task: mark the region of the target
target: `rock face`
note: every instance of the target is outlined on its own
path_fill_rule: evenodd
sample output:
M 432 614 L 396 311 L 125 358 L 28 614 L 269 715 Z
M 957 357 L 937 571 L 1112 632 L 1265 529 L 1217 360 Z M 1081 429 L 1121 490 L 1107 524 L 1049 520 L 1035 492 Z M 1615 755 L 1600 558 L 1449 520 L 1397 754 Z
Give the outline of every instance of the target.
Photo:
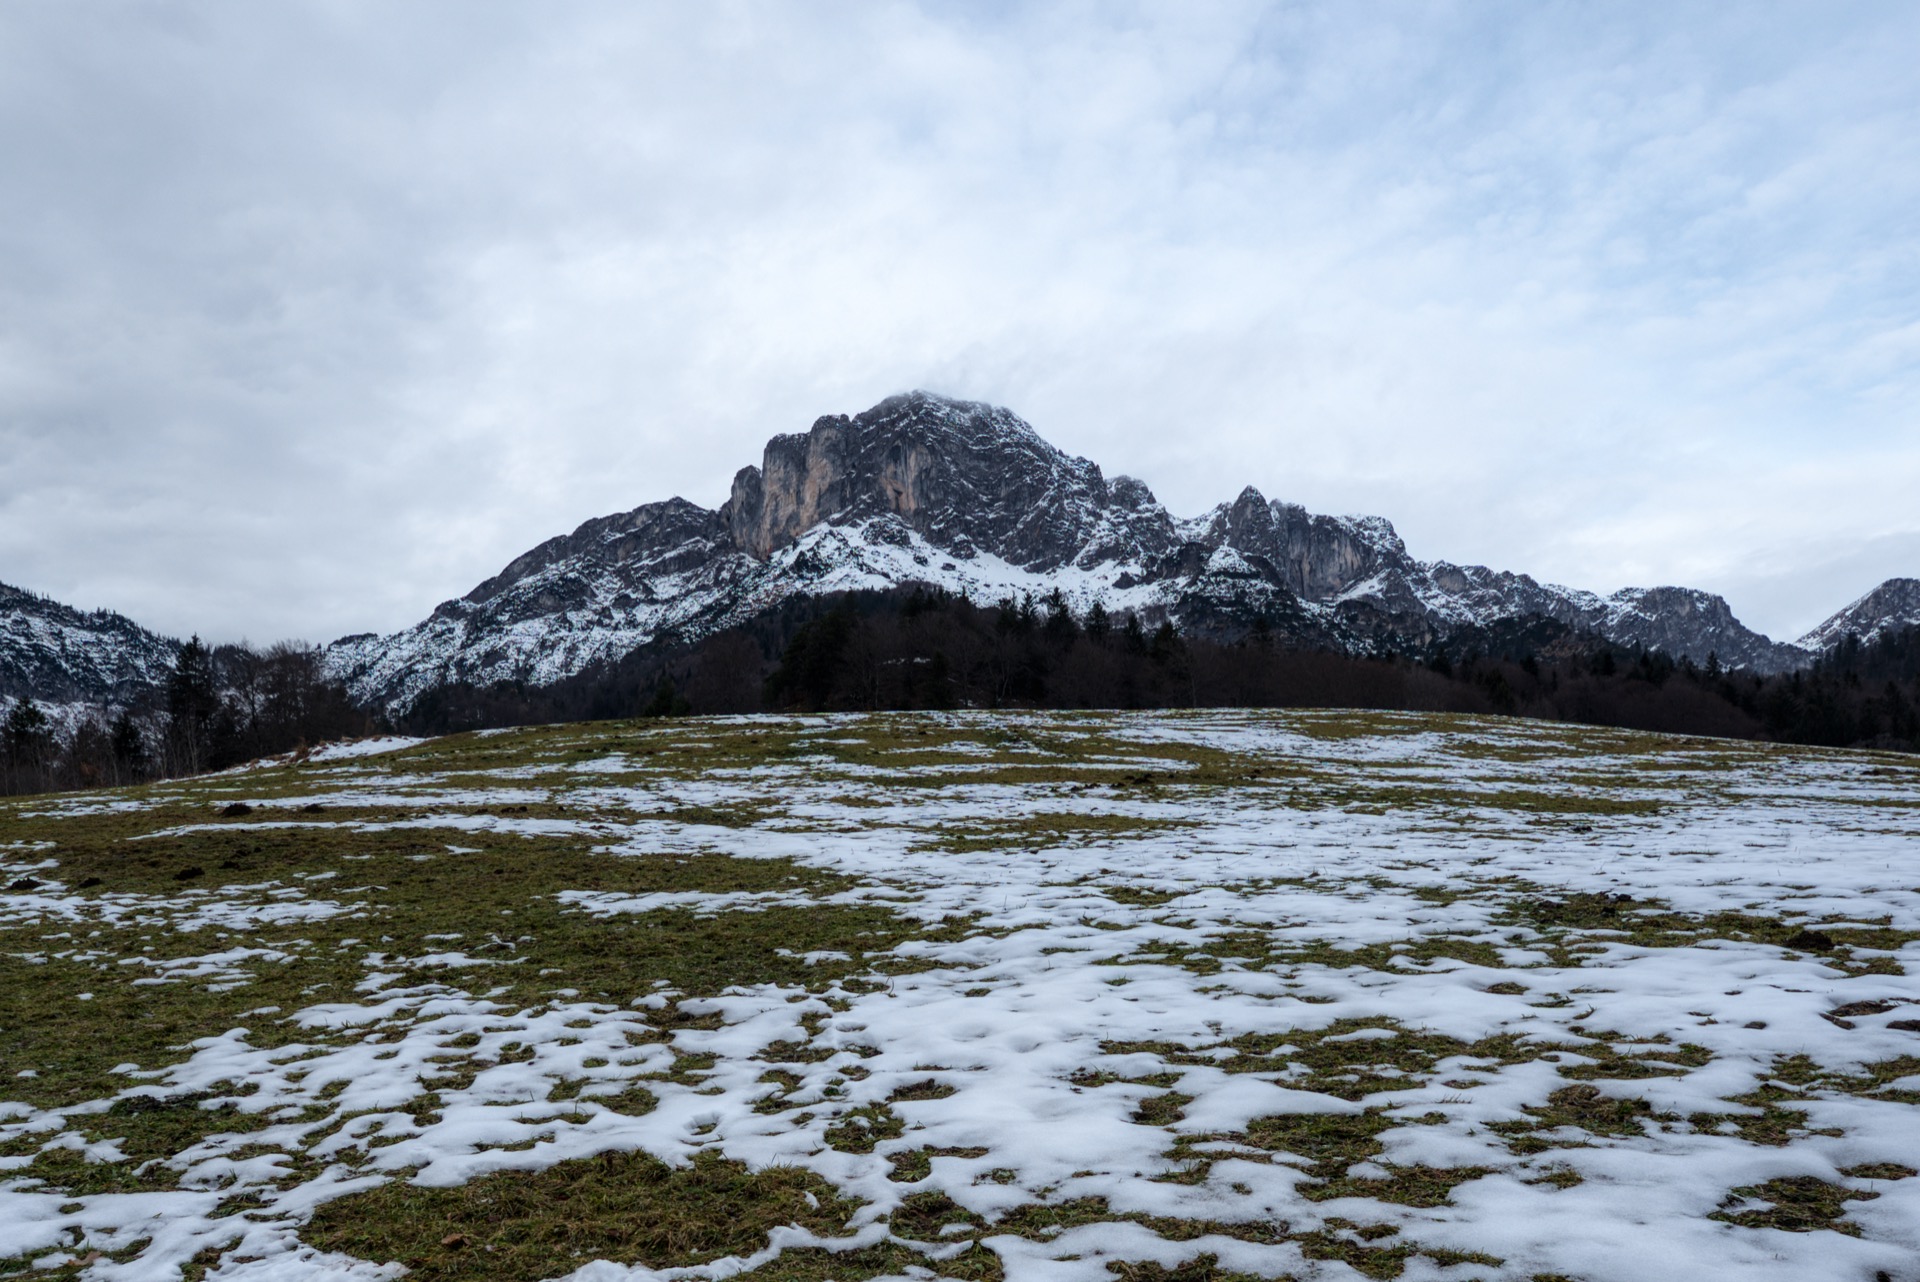
M 1871 643 L 1890 631 L 1920 626 L 1920 578 L 1894 578 L 1886 581 L 1802 637 L 1796 644 L 1809 652 L 1822 653 L 1837 647 L 1849 633 L 1864 643 Z
M 891 398 L 858 415 L 820 417 L 808 432 L 769 440 L 759 467 L 743 467 L 717 512 L 675 498 L 590 522 L 519 557 L 494 577 L 400 634 L 344 638 L 329 648 L 328 667 L 364 701 L 402 710 L 427 688 L 451 680 L 551 682 L 664 637 L 691 640 L 745 620 L 793 596 L 928 583 L 984 600 L 1059 589 L 1077 610 L 1101 603 L 1201 630 L 1230 631 L 1263 616 L 1287 641 L 1359 652 L 1419 648 L 1460 629 L 1544 616 L 1615 641 L 1771 673 L 1808 661 L 1808 650 L 1771 641 L 1740 624 L 1722 598 L 1682 587 L 1631 589 L 1607 597 L 1540 583 L 1523 574 L 1413 559 L 1388 520 L 1318 515 L 1247 488 L 1235 500 L 1191 520 L 1170 517 L 1145 484 L 1058 451 L 1009 410 L 916 392 Z
M 26 696 L 46 705 L 121 704 L 165 682 L 179 647 L 178 641 L 155 634 L 119 614 L 105 611 L 83 612 L 23 590 L 0 584 L 0 704 Z
M 1164 555 L 1177 541 L 1172 522 L 1143 484 L 1125 477 L 1109 485 L 1098 466 L 1055 449 L 1006 409 L 917 393 L 891 398 L 859 416 L 822 416 L 807 434 L 777 436 L 767 444 L 761 466 L 741 469 L 719 514 L 736 548 L 763 563 L 822 524 L 846 525 L 891 517 L 930 544 L 966 559 L 980 549 L 1028 572 L 1048 574 L 1071 565 L 1086 567 L 1127 554 Z

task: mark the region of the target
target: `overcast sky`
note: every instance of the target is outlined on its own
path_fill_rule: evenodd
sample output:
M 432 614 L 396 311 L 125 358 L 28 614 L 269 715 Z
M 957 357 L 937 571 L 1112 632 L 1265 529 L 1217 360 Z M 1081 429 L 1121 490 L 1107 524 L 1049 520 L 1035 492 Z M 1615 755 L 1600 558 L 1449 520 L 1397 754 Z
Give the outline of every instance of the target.
M 1920 575 L 1920 13 L 1913 3 L 1008 4 L 61 3 L 0 6 L 0 580 L 178 633 L 258 642 L 408 626 L 530 546 L 587 518 L 678 494 L 711 507 L 769 437 L 915 386 L 1008 405 L 1059 446 L 1145 480 L 1177 516 L 1197 513 L 1251 485 L 1317 510 L 1387 515 L 1418 557 L 1501 567 L 1592 590 L 1679 582 L 1723 592 L 1747 624 L 1792 637 L 1890 575 Z

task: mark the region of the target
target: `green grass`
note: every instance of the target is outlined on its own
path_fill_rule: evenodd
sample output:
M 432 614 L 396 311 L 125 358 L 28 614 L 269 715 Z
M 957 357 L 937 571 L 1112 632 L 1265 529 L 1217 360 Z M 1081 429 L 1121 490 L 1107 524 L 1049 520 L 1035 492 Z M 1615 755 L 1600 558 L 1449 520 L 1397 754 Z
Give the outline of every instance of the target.
M 1239 1146 L 1236 1155 L 1244 1160 L 1266 1152 L 1276 1160 L 1299 1166 L 1311 1179 L 1297 1188 L 1311 1202 L 1355 1197 L 1400 1205 L 1430 1208 L 1447 1204 L 1454 1187 L 1489 1173 L 1485 1167 L 1442 1168 L 1385 1164 L 1383 1176 L 1353 1176 L 1349 1169 L 1360 1162 L 1377 1161 L 1386 1150 L 1381 1135 L 1399 1126 L 1430 1124 L 1444 1119 L 1444 1115 L 1401 1116 L 1377 1107 L 1354 1113 L 1313 1113 L 1272 1115 L 1252 1120 L 1243 1132 L 1180 1137 L 1170 1155 L 1196 1177 L 1205 1177 L 1222 1141 Z
M 243 1026 L 257 1046 L 320 1037 L 287 1023 L 287 1016 L 318 1001 L 350 1000 L 364 975 L 379 969 L 527 1008 L 571 988 L 580 999 L 624 1004 L 663 985 L 686 996 L 717 993 L 735 985 L 770 983 L 817 989 L 864 970 L 907 939 L 940 935 L 881 906 L 812 903 L 703 915 L 682 908 L 600 916 L 558 900 L 562 890 L 634 895 L 662 892 L 785 894 L 808 900 L 850 889 L 853 880 L 782 859 L 609 854 L 592 838 L 429 827 L 338 827 L 316 822 L 261 829 L 219 826 L 168 836 L 183 819 L 205 819 L 205 808 L 175 805 L 152 811 L 17 820 L 22 834 L 38 842 L 35 877 L 92 884 L 81 897 L 98 915 L 0 928 L 0 1026 L 8 1062 L 34 1065 L 38 1076 L 9 1083 L 12 1095 L 42 1106 L 66 1106 L 117 1092 L 127 1082 L 108 1071 L 126 1061 L 151 1070 L 184 1058 L 188 1041 Z M 170 923 L 207 903 L 269 906 L 283 886 L 346 904 L 348 912 L 325 920 L 181 932 Z M 222 978 L 233 986 L 181 980 L 142 987 L 126 983 L 131 958 L 141 975 L 164 975 L 170 965 L 239 946 L 274 953 L 233 963 Z M 473 959 L 429 964 L 413 960 L 448 952 Z M 815 951 L 848 957 L 808 964 L 804 954 Z M 110 924 L 107 912 L 118 910 L 141 924 Z
M 1145 963 L 1176 965 L 1200 975 L 1216 974 L 1229 967 L 1253 971 L 1319 966 L 1338 970 L 1356 967 L 1377 970 L 1390 970 L 1449 961 L 1490 968 L 1506 966 L 1498 947 L 1483 940 L 1452 935 L 1426 935 L 1388 942 L 1354 945 L 1326 940 L 1292 942 L 1261 931 L 1222 932 L 1195 943 L 1154 943 L 1109 964 L 1122 965 Z
M 1595 1137 L 1628 1138 L 1645 1134 L 1644 1123 L 1652 1117 L 1652 1107 L 1644 1098 L 1611 1095 L 1588 1083 L 1562 1088 L 1551 1093 L 1543 1106 L 1524 1105 L 1522 1111 L 1530 1115 L 1531 1120 L 1490 1123 L 1489 1129 L 1506 1137 L 1509 1148 L 1517 1154 L 1539 1153 L 1555 1147 L 1581 1146 L 1588 1141 L 1543 1134 L 1558 1131 L 1579 1131 Z
M 1830 1230 L 1859 1237 L 1859 1227 L 1844 1219 L 1847 1201 L 1871 1200 L 1880 1196 L 1876 1192 L 1852 1190 L 1809 1176 L 1777 1178 L 1760 1185 L 1736 1188 L 1728 1196 L 1726 1208 L 1737 1208 L 1742 1199 L 1768 1203 L 1763 1208 L 1718 1210 L 1710 1218 L 1750 1228 L 1766 1228 L 1795 1232 Z
M 1920 932 L 1868 926 L 1824 926 L 1820 922 L 1735 911 L 1701 914 L 1679 913 L 1657 899 L 1585 892 L 1555 896 L 1526 897 L 1512 900 L 1495 919 L 1502 925 L 1528 927 L 1543 934 L 1555 965 L 1579 965 L 1577 947 L 1606 941 L 1651 948 L 1687 947 L 1712 939 L 1742 940 L 1828 955 L 1838 968 L 1858 973 L 1904 973 L 1899 964 L 1888 959 L 1859 959 L 1853 950 L 1896 951 L 1920 938 Z M 1828 943 L 1806 942 L 1813 931 L 1826 936 Z
M 796 1168 L 773 1167 L 756 1172 L 705 1153 L 677 1170 L 641 1153 L 607 1153 L 594 1157 L 568 1160 L 531 1172 L 508 1172 L 480 1177 L 456 1188 L 424 1188 L 400 1180 L 323 1204 L 301 1234 L 312 1245 L 377 1262 L 396 1261 L 408 1267 L 410 1277 L 458 1282 L 540 1282 L 595 1258 L 667 1269 L 761 1250 L 772 1228 L 793 1224 L 823 1236 L 842 1235 L 857 1206 L 816 1175 Z
M 1457 1059 L 1505 1064 L 1523 1062 L 1569 1046 L 1529 1042 L 1515 1034 L 1504 1034 L 1469 1042 L 1422 1030 L 1410 1030 L 1384 1019 L 1341 1019 L 1322 1029 L 1243 1035 L 1212 1046 L 1189 1047 L 1172 1043 L 1119 1041 L 1102 1044 L 1106 1054 L 1153 1053 L 1174 1065 L 1209 1065 L 1231 1073 L 1273 1074 L 1287 1086 L 1355 1102 L 1375 1093 L 1411 1090 L 1424 1086 L 1442 1062 Z M 1386 1036 L 1351 1036 L 1374 1031 Z
M 1197 826 L 1196 820 L 1172 820 L 1113 814 L 1038 812 L 1013 819 L 956 827 L 939 835 L 930 845 L 934 848 L 956 852 L 1037 849 L 1066 845 L 1081 845 L 1152 836 Z

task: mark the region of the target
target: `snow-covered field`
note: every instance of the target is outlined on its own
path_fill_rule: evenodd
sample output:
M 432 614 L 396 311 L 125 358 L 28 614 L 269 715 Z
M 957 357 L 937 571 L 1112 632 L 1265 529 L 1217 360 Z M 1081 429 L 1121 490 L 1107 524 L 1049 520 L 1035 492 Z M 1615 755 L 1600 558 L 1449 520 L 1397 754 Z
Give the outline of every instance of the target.
M 0 1274 L 126 1279 L 885 1277 L 1190 1282 L 1229 1278 L 1920 1280 L 1920 850 L 1920 762 L 1505 722 L 1389 713 L 773 717 L 561 727 L 442 740 L 151 789 L 12 801 L 0 813 Z

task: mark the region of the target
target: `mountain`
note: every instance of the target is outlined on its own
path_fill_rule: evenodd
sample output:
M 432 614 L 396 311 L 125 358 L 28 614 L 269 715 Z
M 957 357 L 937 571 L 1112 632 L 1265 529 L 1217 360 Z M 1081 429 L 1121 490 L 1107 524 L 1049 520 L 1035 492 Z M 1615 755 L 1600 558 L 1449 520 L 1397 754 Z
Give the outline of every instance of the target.
M 364 704 L 403 711 L 426 690 L 447 682 L 550 684 L 653 643 L 697 640 L 801 597 L 926 583 L 985 602 L 1058 590 L 1078 613 L 1097 603 L 1205 635 L 1235 637 L 1259 619 L 1284 643 L 1356 653 L 1423 653 L 1544 620 L 1613 642 L 1771 674 L 1803 666 L 1851 633 L 1864 640 L 1920 623 L 1920 579 L 1891 579 L 1792 644 L 1777 643 L 1739 623 L 1722 597 L 1683 587 L 1631 588 L 1607 596 L 1541 583 L 1524 574 L 1414 558 L 1386 519 L 1315 514 L 1252 489 L 1192 519 L 1170 516 L 1145 484 L 1057 450 L 1010 410 L 918 392 L 892 397 L 861 414 L 820 417 L 809 431 L 770 439 L 759 465 L 741 469 L 718 510 L 674 498 L 596 519 L 530 550 L 464 596 L 441 604 L 422 623 L 393 634 L 347 636 L 326 649 L 326 670 Z M 126 702 L 161 688 L 180 644 L 108 611 L 84 612 L 0 583 L 0 701 L 28 695 L 51 706 Z
M 394 634 L 347 636 L 328 649 L 328 669 L 363 701 L 402 710 L 427 689 L 449 681 L 548 684 L 661 639 L 692 640 L 746 620 L 792 597 L 926 582 L 982 601 L 1059 590 L 1078 612 L 1096 603 L 1205 632 L 1232 633 L 1260 618 L 1289 642 L 1361 653 L 1418 650 L 1465 630 L 1542 616 L 1616 642 L 1770 673 L 1801 665 L 1812 655 L 1745 628 L 1719 596 L 1681 587 L 1630 589 L 1604 597 L 1482 567 L 1415 560 L 1384 518 L 1320 516 L 1252 489 L 1194 519 L 1172 517 L 1145 484 L 1059 451 L 1007 409 L 914 392 L 889 398 L 861 414 L 822 417 L 805 433 L 773 437 L 758 467 L 743 467 L 717 511 L 675 498 L 597 519 L 539 545 L 416 626 Z
M 0 583 L 0 697 L 10 700 L 26 696 L 48 705 L 124 703 L 164 684 L 179 646 L 177 641 L 149 631 L 121 615 L 107 611 L 83 612 L 30 592 Z
M 1850 633 L 1864 643 L 1871 643 L 1890 631 L 1920 626 L 1920 578 L 1894 578 L 1886 581 L 1800 638 L 1796 645 L 1813 653 L 1824 653 L 1834 648 Z

